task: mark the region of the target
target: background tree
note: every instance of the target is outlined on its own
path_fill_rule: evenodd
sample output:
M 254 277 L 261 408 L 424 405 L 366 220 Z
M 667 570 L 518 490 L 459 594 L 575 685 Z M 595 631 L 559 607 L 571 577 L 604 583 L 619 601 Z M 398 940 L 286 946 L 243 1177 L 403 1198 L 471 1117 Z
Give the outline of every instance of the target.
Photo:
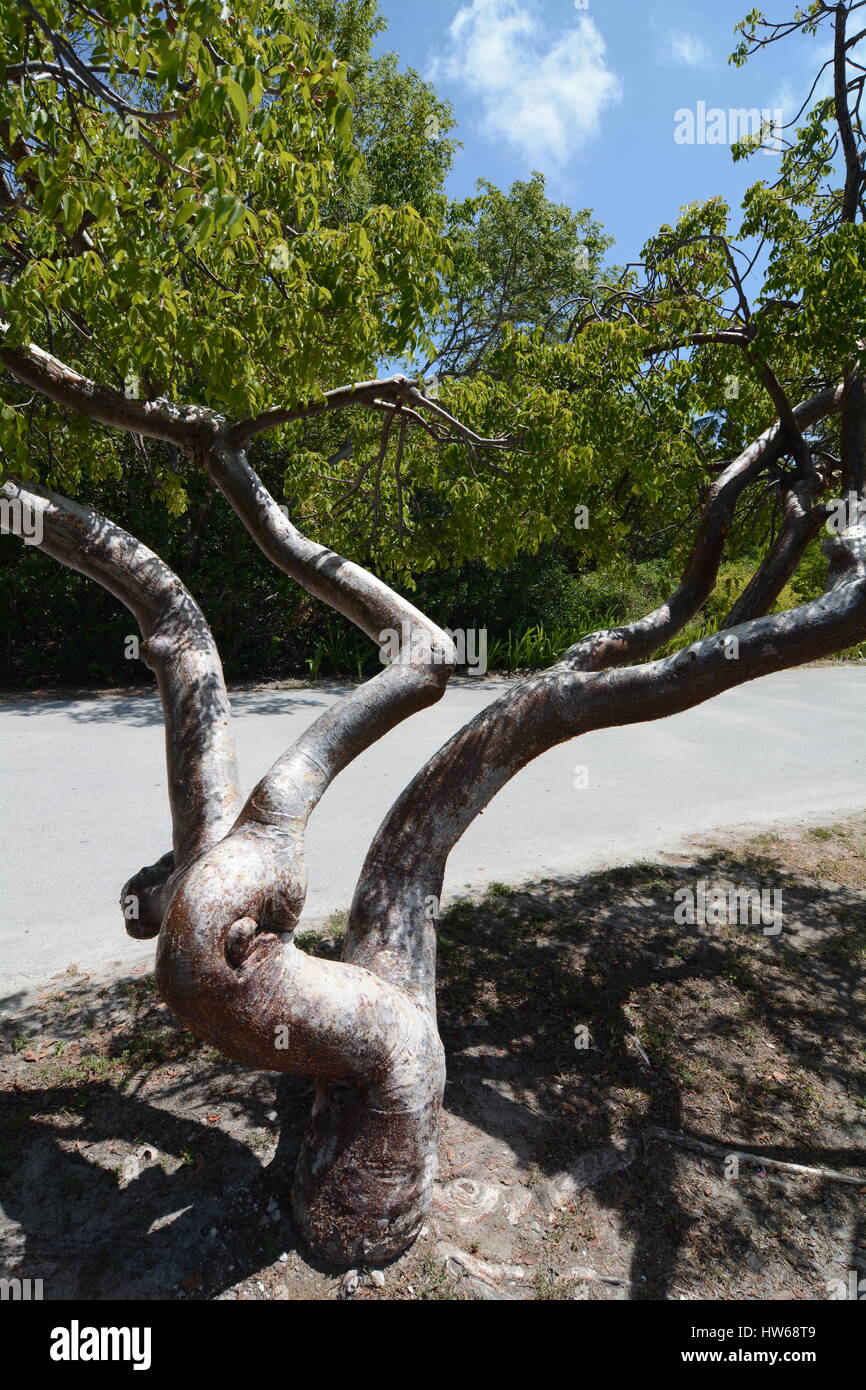
M 122 896 L 137 905 L 134 934 L 157 937 L 157 979 L 163 997 L 193 1031 L 243 1063 L 315 1077 L 317 1094 L 295 1179 L 293 1210 L 301 1234 L 333 1261 L 384 1260 L 405 1249 L 421 1225 L 434 1178 L 444 1067 L 435 1014 L 435 926 L 446 861 L 455 841 L 510 777 L 547 748 L 593 729 L 667 716 L 748 680 L 835 652 L 866 637 L 866 394 L 863 387 L 866 266 L 858 71 L 848 17 L 865 3 L 816 4 L 792 27 L 834 30 L 834 98 L 815 107 L 783 157 L 780 183 L 749 190 L 742 233 L 762 239 L 768 268 L 756 294 L 749 289 L 758 261 L 738 247 L 721 201 L 692 208 L 648 242 L 641 267 L 582 291 L 567 323 L 558 288 L 556 332 L 503 327 L 473 375 L 445 379 L 435 400 L 403 375 L 357 382 L 374 361 L 418 353 L 447 268 L 435 225 L 410 208 L 376 208 L 331 227 L 323 210 L 338 203 L 364 156 L 352 139 L 349 78 L 295 11 L 252 0 L 226 20 L 207 4 L 154 8 L 139 0 L 13 8 L 5 1 L 1 134 L 6 146 L 2 300 L 6 446 L 12 460 L 2 499 L 51 557 L 99 582 L 136 615 L 165 709 L 173 849 L 128 881 Z M 342 962 L 309 957 L 293 940 L 306 889 L 304 825 L 332 779 L 371 742 L 442 694 L 456 657 L 449 636 L 378 577 L 298 530 L 249 461 L 260 437 L 361 407 L 379 423 L 377 452 L 345 459 L 356 469 L 394 468 L 398 518 L 425 521 L 429 545 L 483 534 L 502 556 L 512 547 L 505 523 L 544 539 L 573 524 L 574 504 L 593 498 L 587 543 L 598 555 L 620 544 L 641 511 L 686 527 L 699 486 L 699 510 L 680 585 L 641 620 L 578 637 L 548 670 L 516 684 L 436 753 L 399 799 L 374 838 L 353 899 Z M 318 718 L 242 801 L 220 656 L 198 604 L 170 568 L 127 530 L 49 486 L 117 469 L 116 434 L 157 441 L 165 496 L 179 499 L 185 469 L 201 469 L 272 563 L 378 643 L 397 633 L 392 662 Z M 658 658 L 713 594 L 729 538 L 746 506 L 769 489 L 778 509 L 778 530 L 723 631 Z M 823 524 L 834 492 L 852 505 L 827 540 L 827 590 L 813 602 L 767 616 Z M 292 456 L 288 482 L 307 489 L 296 516 L 345 479 L 310 451 Z M 754 48 L 763 21 L 751 16 L 740 56 Z M 337 371 L 356 384 L 325 388 Z
M 454 147 L 452 111 L 415 72 L 400 72 L 395 55 L 372 56 L 371 44 L 385 24 L 372 0 L 310 0 L 296 10 L 348 68 L 353 94 L 353 145 L 364 158 L 333 184 L 320 218 L 336 225 L 380 206 L 409 203 L 447 234 L 437 307 L 424 318 L 424 332 L 436 344 L 450 337 L 452 366 L 461 352 L 468 361 L 467 335 L 483 335 L 491 352 L 509 322 L 551 330 L 555 302 L 589 289 L 607 242 L 587 211 L 576 214 L 547 200 L 541 175 L 503 194 L 487 183 L 481 196 L 449 206 L 443 190 Z M 363 409 L 305 419 L 284 429 L 282 441 L 258 441 L 255 458 L 276 496 L 304 509 L 305 527 L 328 545 L 349 547 L 364 562 L 412 587 L 442 620 L 470 625 L 483 611 L 493 634 L 542 622 L 560 627 L 575 619 L 574 604 L 582 598 L 570 576 L 568 535 L 538 553 L 532 530 L 515 525 L 516 551 L 506 559 L 477 527 L 462 541 L 455 525 L 452 545 L 444 545 L 435 520 L 466 473 L 462 456 L 421 494 L 412 519 L 398 503 L 397 430 L 380 462 L 380 423 Z M 324 618 L 322 608 L 270 569 L 217 505 L 204 477 L 157 441 L 113 439 L 111 471 L 87 484 L 91 503 L 111 513 L 122 511 L 131 529 L 159 551 L 195 591 L 206 608 L 231 679 L 304 675 L 309 669 L 348 675 L 375 668 L 375 649 L 352 637 L 352 625 Z M 0 626 L 5 632 L 1 680 L 7 685 L 112 683 L 140 680 L 140 667 L 124 659 L 126 622 L 109 601 L 77 576 L 46 565 L 29 547 L 0 558 Z M 21 593 L 29 592 L 26 632 L 20 620 Z M 609 598 L 589 598 L 589 609 L 609 607 Z M 428 373 L 445 370 L 445 358 L 426 367 Z M 425 370 L 421 361 L 403 363 L 406 371 Z M 452 328 L 460 322 L 463 348 Z M 228 562 L 235 580 L 225 582 Z
M 450 377 L 471 375 L 491 360 L 508 327 L 530 332 L 541 328 L 547 337 L 562 329 L 570 303 L 589 295 L 598 279 L 605 253 L 612 244 L 588 210 L 577 212 L 547 200 L 544 176 L 536 171 L 529 181 L 516 181 L 507 194 L 485 180 L 479 180 L 478 195 L 451 205 L 445 229 L 450 245 L 445 311 L 436 327 L 437 353 L 423 368 Z

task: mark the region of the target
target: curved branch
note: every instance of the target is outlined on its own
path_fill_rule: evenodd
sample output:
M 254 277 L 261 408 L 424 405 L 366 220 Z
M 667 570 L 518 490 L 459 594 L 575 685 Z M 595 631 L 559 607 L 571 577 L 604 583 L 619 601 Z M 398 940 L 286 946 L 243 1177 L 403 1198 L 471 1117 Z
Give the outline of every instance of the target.
M 410 404 L 413 383 L 401 373 L 390 377 L 351 384 L 325 392 L 321 399 L 286 408 L 273 407 L 255 417 L 246 418 L 233 426 L 228 433 L 228 443 L 235 448 L 242 448 L 254 436 L 277 426 L 324 413 L 360 405 L 375 408 L 380 401 L 395 405 Z
M 818 534 L 828 515 L 826 508 L 814 505 L 814 498 L 821 484 L 813 480 L 798 483 L 785 494 L 783 505 L 783 523 L 780 532 L 758 569 L 729 612 L 722 625 L 723 629 L 729 629 L 763 615 L 770 610 L 795 572 L 808 545 Z
M 281 930 L 291 930 L 306 887 L 297 877 L 303 860 L 302 839 L 307 819 L 333 778 L 352 760 L 402 720 L 440 699 L 456 662 L 454 643 L 438 626 L 368 571 L 303 535 L 279 507 L 242 451 L 222 442 L 210 450 L 205 460 L 208 473 L 262 551 L 276 566 L 353 623 L 381 647 L 391 638 L 397 654 L 391 665 L 326 711 L 274 765 L 251 793 L 233 833 L 247 834 L 252 825 L 293 847 L 284 858 L 280 878 L 289 906 L 280 916 Z
M 413 407 L 417 410 L 425 410 L 448 423 L 455 434 L 479 448 L 508 448 L 511 442 L 508 438 L 484 439 L 463 424 L 419 389 L 412 380 L 401 374 L 390 377 L 347 385 L 324 393 L 320 399 L 289 408 L 274 407 L 255 417 L 248 418 L 232 426 L 228 431 L 227 442 L 236 449 L 242 448 L 256 435 L 283 424 L 327 412 L 358 406 L 381 409 L 383 405 Z
M 173 861 L 180 869 L 220 840 L 237 816 L 240 794 L 229 704 L 219 654 L 201 610 L 174 572 L 151 550 L 108 519 L 75 502 L 33 484 L 11 480 L 0 486 L 0 494 L 28 515 L 27 534 L 44 553 L 101 584 L 134 614 L 144 638 L 140 651 L 142 659 L 156 675 L 165 716 L 168 785 L 173 827 Z M 160 861 L 166 872 L 142 871 L 138 886 L 152 889 L 167 877 L 168 861 Z
M 411 636 L 412 648 L 411 664 L 425 665 L 434 654 L 436 666 L 447 666 L 453 658 L 453 644 L 434 623 L 367 570 L 303 535 L 292 523 L 247 460 L 244 451 L 233 444 L 231 430 L 226 439 L 217 441 L 203 459 L 210 478 L 223 494 L 263 553 L 278 567 L 301 584 L 310 593 L 344 615 L 372 639 L 381 644 L 383 630 L 398 628 L 402 637 Z
M 647 357 L 656 356 L 691 347 L 713 345 L 730 345 L 748 349 L 754 336 L 753 331 L 739 330 L 717 330 L 713 331 L 691 333 L 678 340 L 672 340 L 666 343 L 653 345 L 643 350 L 643 355 Z
M 846 34 L 848 6 L 842 0 L 835 6 L 834 39 L 834 107 L 845 164 L 845 181 L 840 219 L 844 222 L 853 222 L 856 217 L 863 177 L 863 172 L 848 105 L 847 52 Z
M 439 897 L 449 852 L 475 818 L 522 768 L 546 750 L 592 730 L 663 718 L 692 707 L 749 680 L 829 655 L 866 639 L 866 527 L 860 526 L 826 543 L 839 576 L 831 589 L 817 600 L 790 611 L 758 619 L 703 640 L 661 661 L 600 672 L 579 672 L 565 662 L 524 681 L 480 713 L 433 756 L 390 810 L 373 842 L 359 880 L 350 915 L 345 957 L 358 965 L 390 949 L 395 963 L 392 978 L 399 980 L 414 956 L 420 957 L 434 949 L 425 903 Z
M 595 671 L 642 660 L 674 637 L 698 612 L 712 592 L 723 557 L 725 541 L 730 529 L 736 505 L 743 492 L 765 468 L 795 446 L 783 424 L 777 421 L 726 468 L 713 484 L 689 560 L 678 588 L 664 604 L 634 623 L 589 634 L 566 652 L 562 660 L 573 670 Z M 792 413 L 800 432 L 840 409 L 844 391 L 841 385 L 828 388 L 796 407 Z
M 4 82 L 16 83 L 26 78 L 32 82 L 53 81 L 60 85 L 70 84 L 79 90 L 92 93 L 92 86 L 81 75 L 69 69 L 48 61 L 28 61 L 9 65 L 2 69 L 0 76 Z
M 167 910 L 160 937 L 156 972 L 163 997 L 200 1036 L 212 1039 L 238 1059 L 275 1069 L 297 1071 L 324 1079 L 377 1077 L 387 1087 L 394 1112 L 400 1109 L 393 1090 L 412 1092 L 421 1082 L 401 1052 L 408 1037 L 415 1051 L 434 1053 L 432 971 L 419 976 L 410 992 L 389 989 L 380 962 L 371 959 L 369 970 L 315 960 L 295 950 L 292 938 L 306 895 L 305 827 L 311 812 L 337 773 L 394 725 L 441 697 L 457 657 L 452 642 L 437 626 L 371 574 L 298 532 L 239 450 L 222 440 L 204 458 L 208 472 L 261 549 L 277 566 L 381 643 L 390 629 L 398 639 L 399 656 L 392 665 L 321 715 L 256 785 L 230 833 L 184 875 Z M 289 1029 L 284 1049 L 275 1052 L 275 1028 Z
M 846 379 L 840 442 L 842 472 L 841 483 L 843 496 L 851 493 L 862 498 L 866 492 L 866 378 L 861 368 L 855 368 Z
M 60 36 L 28 0 L 19 1 L 44 35 L 59 61 L 56 65 L 39 65 L 44 71 L 47 67 L 55 70 L 49 73 L 61 86 L 73 77 L 79 86 L 104 102 L 112 110 L 121 115 L 131 114 L 140 119 L 160 122 L 175 119 L 178 112 L 152 112 L 130 105 L 97 76 L 97 69 L 81 60 L 72 45 Z M 31 65 L 23 64 L 19 67 L 27 67 Z
M 22 349 L 0 347 L 0 361 L 13 376 L 60 406 L 101 424 L 172 443 L 188 453 L 197 451 L 216 432 L 218 418 L 202 407 L 178 407 L 166 400 L 143 401 L 128 398 L 119 392 L 95 383 L 34 344 Z M 8 325 L 0 322 L 0 336 L 8 331 Z

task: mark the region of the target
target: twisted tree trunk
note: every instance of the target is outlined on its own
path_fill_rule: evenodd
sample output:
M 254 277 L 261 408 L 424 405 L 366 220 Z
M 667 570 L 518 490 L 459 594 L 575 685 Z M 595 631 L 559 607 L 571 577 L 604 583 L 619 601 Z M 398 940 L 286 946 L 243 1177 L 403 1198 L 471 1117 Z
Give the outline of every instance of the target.
M 294 930 L 306 896 L 306 821 L 336 774 L 399 722 L 440 698 L 454 665 L 455 649 L 444 632 L 372 575 L 298 533 L 237 449 L 209 419 L 195 452 L 268 557 L 378 642 L 386 629 L 400 633 L 399 659 L 317 719 L 240 804 L 228 703 L 218 654 L 206 622 L 188 591 L 156 555 L 111 521 L 44 489 L 9 480 L 2 492 L 39 515 L 43 551 L 103 584 L 135 614 L 143 633 L 142 658 L 156 673 L 165 710 L 174 849 L 124 884 L 121 901 L 137 905 L 126 927 L 136 937 L 158 936 L 156 979 L 162 997 L 198 1036 L 252 1067 L 313 1076 L 320 1087 L 297 1172 L 293 1206 L 300 1233 L 324 1256 L 338 1262 L 389 1259 L 414 1240 L 431 1196 L 445 1063 L 436 1025 L 433 926 L 428 923 L 426 963 L 408 987 L 394 978 L 392 950 L 360 967 L 316 959 L 294 945 Z
M 179 410 L 162 402 L 132 402 L 91 384 L 46 354 L 5 353 L 6 367 L 56 401 L 103 421 L 170 441 L 198 460 L 263 551 L 275 564 L 381 644 L 385 630 L 401 633 L 399 656 L 392 664 L 323 713 L 241 801 L 229 707 L 219 655 L 204 617 L 183 584 L 153 552 L 109 520 L 42 488 L 8 479 L 1 492 L 39 516 L 42 550 L 105 586 L 133 612 L 142 630 L 142 658 L 155 671 L 165 712 L 173 849 L 127 882 L 123 898 L 138 905 L 127 928 L 136 936 L 158 936 L 156 975 L 162 997 L 199 1037 L 249 1066 L 314 1077 L 317 1096 L 296 1170 L 292 1206 L 300 1234 L 319 1254 L 338 1264 L 387 1261 L 410 1245 L 424 1218 L 434 1181 L 445 1064 L 435 1013 L 436 919 L 448 853 L 471 822 L 522 767 L 547 749 L 590 730 L 665 717 L 746 681 L 833 653 L 866 638 L 866 531 L 860 522 L 827 542 L 831 584 L 822 598 L 790 612 L 763 617 L 824 515 L 816 504 L 822 485 L 800 431 L 841 408 L 842 474 L 863 496 L 866 402 L 859 375 L 792 410 L 727 467 L 713 488 L 682 583 L 666 603 L 636 623 L 583 637 L 549 670 L 518 683 L 439 749 L 400 797 L 373 841 L 354 896 L 342 962 L 319 960 L 300 949 L 293 938 L 306 893 L 305 824 L 335 776 L 396 724 L 440 698 L 454 667 L 455 649 L 444 631 L 371 574 L 299 533 L 247 462 L 242 443 L 260 427 L 256 420 L 234 427 L 206 410 Z M 725 541 L 741 493 L 786 451 L 803 464 L 785 500 L 782 529 L 736 611 L 749 619 L 662 660 L 639 665 L 697 614 L 716 581 Z M 362 387 L 375 402 L 377 385 L 398 410 L 418 395 L 401 378 Z

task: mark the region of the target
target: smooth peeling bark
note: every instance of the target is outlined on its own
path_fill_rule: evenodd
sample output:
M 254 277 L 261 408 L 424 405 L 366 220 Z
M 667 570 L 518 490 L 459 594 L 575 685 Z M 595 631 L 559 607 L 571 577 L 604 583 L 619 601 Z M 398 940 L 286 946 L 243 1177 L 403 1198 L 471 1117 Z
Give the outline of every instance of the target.
M 294 947 L 293 934 L 306 894 L 305 830 L 310 815 L 336 774 L 403 719 L 440 699 L 455 662 L 454 644 L 438 627 L 375 577 L 299 533 L 276 503 L 241 451 L 220 441 L 203 458 L 211 477 L 270 560 L 380 643 L 386 630 L 399 635 L 399 654 L 394 663 L 323 713 L 257 784 L 228 835 L 180 880 L 162 923 L 156 973 L 161 995 L 196 1034 L 249 1065 L 313 1076 L 318 1094 L 294 1179 L 293 1210 L 300 1233 L 318 1253 L 337 1263 L 391 1259 L 415 1239 L 432 1193 L 445 1066 L 433 1008 L 435 956 L 420 954 L 411 978 L 394 980 L 390 950 L 360 966 L 319 960 Z
M 178 407 L 166 400 L 140 401 L 94 382 L 35 344 L 17 350 L 3 346 L 3 337 L 9 326 L 0 321 L 0 363 L 19 381 L 49 399 L 62 408 L 106 426 L 171 443 L 190 453 L 200 447 L 203 434 L 213 433 L 213 413 L 197 406 Z
M 160 933 L 156 972 L 162 995 L 196 1032 L 214 1042 L 217 1033 L 232 1055 L 253 1065 L 329 1078 L 383 1079 L 396 1052 L 368 1027 L 364 1016 L 388 1008 L 405 1022 L 429 1011 L 433 990 L 433 969 L 417 976 L 414 989 L 388 979 L 386 959 L 358 971 L 353 965 L 316 960 L 295 948 L 292 938 L 307 893 L 305 835 L 307 820 L 337 772 L 408 713 L 407 686 L 415 709 L 430 701 L 429 689 L 407 669 L 396 664 L 325 711 L 254 788 L 228 834 L 178 878 Z M 287 1025 L 290 1039 L 277 1049 L 274 1036 Z M 334 1000 L 334 1012 L 328 1016 L 328 1000 Z
M 158 911 L 159 894 L 172 868 L 183 867 L 220 840 L 235 820 L 241 801 L 231 715 L 220 658 L 211 631 L 194 599 L 171 569 L 155 553 L 108 518 L 37 485 L 10 480 L 0 487 L 0 495 L 25 507 L 41 528 L 42 539 L 36 548 L 100 584 L 122 602 L 135 617 L 142 635 L 140 657 L 156 676 L 165 718 L 165 740 L 173 845 L 173 852 L 129 882 L 128 892 L 137 880 L 153 911 Z
M 406 1252 L 419 1233 L 433 1197 L 445 1079 L 445 1058 L 432 1016 L 417 1036 L 404 1038 L 405 1061 L 397 1071 L 400 1085 L 318 1083 L 312 1113 L 295 1172 L 292 1208 L 298 1230 L 310 1247 L 335 1264 L 384 1263 Z
M 433 966 L 413 990 L 389 981 L 383 957 L 364 967 L 314 958 L 294 945 L 293 930 L 303 904 L 306 882 L 303 836 L 307 817 L 330 779 L 323 766 L 336 753 L 335 726 L 342 717 L 367 744 L 379 736 L 383 718 L 366 720 L 356 700 L 370 698 L 364 687 L 326 713 L 259 784 L 230 834 L 185 875 L 168 908 L 159 939 L 156 974 L 161 996 L 194 1033 L 246 1065 L 316 1077 L 316 1100 L 295 1173 L 292 1206 L 299 1233 L 319 1255 L 339 1264 L 388 1260 L 402 1252 L 418 1232 L 432 1193 L 444 1077 L 444 1059 L 432 1004 Z M 339 750 L 340 762 L 350 754 L 345 743 Z
M 494 797 L 523 767 L 546 750 L 592 730 L 664 718 L 692 707 L 749 680 L 828 656 L 866 639 L 866 530 L 859 526 L 825 544 L 838 577 L 832 588 L 818 599 L 791 611 L 760 618 L 709 637 L 663 660 L 639 666 L 612 668 L 603 672 L 574 672 L 565 661 L 520 683 L 478 715 L 435 754 L 394 805 L 374 838 L 355 894 L 348 926 L 346 957 L 357 964 L 391 950 L 398 960 L 406 956 L 406 941 L 423 940 L 429 928 L 421 905 L 440 895 L 448 855 L 463 833 Z M 731 638 L 736 638 L 736 659 L 731 659 Z
M 433 1009 L 372 971 L 346 962 L 320 960 L 295 946 L 290 925 L 300 912 L 305 872 L 300 827 L 244 822 L 185 875 L 169 906 L 159 937 L 156 972 L 160 994 L 191 1031 L 238 1061 L 257 1068 L 310 1076 L 318 1080 L 317 1097 L 295 1174 L 292 1206 L 300 1234 L 318 1254 L 339 1264 L 387 1260 L 402 1252 L 418 1232 L 432 1193 L 445 1063 Z M 294 901 L 286 887 L 292 881 L 299 891 Z
M 454 645 L 441 629 L 394 590 L 360 566 L 302 534 L 276 502 L 250 463 L 243 449 L 232 445 L 223 434 L 213 442 L 201 459 L 210 476 L 268 560 L 302 585 L 306 591 L 341 613 L 378 644 L 385 630 L 394 630 L 400 638 L 401 665 L 429 668 L 435 683 L 443 690 L 457 660 Z
M 380 1000 L 398 1000 L 397 1005 L 353 1006 L 346 1019 L 352 1049 L 374 1020 L 377 1031 L 386 1017 L 395 1019 L 388 1031 L 387 1055 L 357 1074 L 330 1079 L 307 1064 L 305 1072 L 319 1077 L 315 1102 L 295 1173 L 292 1204 L 297 1227 L 310 1246 L 335 1263 L 387 1261 L 403 1251 L 418 1233 L 433 1192 L 444 1081 L 444 1057 L 435 1017 L 435 933 L 429 929 L 412 941 L 369 954 L 360 970 L 367 995 L 374 980 L 384 991 Z M 269 819 L 279 827 L 292 804 L 304 820 L 329 780 L 350 760 L 413 710 L 428 705 L 439 695 L 419 673 L 397 663 L 324 714 L 270 771 L 244 809 L 260 825 Z M 336 970 L 336 983 L 360 969 L 346 959 Z M 333 998 L 333 979 L 325 983 L 324 998 Z M 321 1018 L 313 1028 L 321 1049 Z M 308 981 L 304 997 L 315 998 Z

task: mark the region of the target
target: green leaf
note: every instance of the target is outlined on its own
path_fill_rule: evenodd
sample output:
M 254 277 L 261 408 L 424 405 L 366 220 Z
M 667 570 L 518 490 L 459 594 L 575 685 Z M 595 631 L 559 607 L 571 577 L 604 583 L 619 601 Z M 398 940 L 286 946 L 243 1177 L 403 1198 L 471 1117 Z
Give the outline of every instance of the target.
M 235 79 L 227 78 L 224 84 L 229 98 L 237 117 L 238 124 L 241 129 L 246 129 L 249 121 L 249 108 L 246 96 L 241 86 Z

